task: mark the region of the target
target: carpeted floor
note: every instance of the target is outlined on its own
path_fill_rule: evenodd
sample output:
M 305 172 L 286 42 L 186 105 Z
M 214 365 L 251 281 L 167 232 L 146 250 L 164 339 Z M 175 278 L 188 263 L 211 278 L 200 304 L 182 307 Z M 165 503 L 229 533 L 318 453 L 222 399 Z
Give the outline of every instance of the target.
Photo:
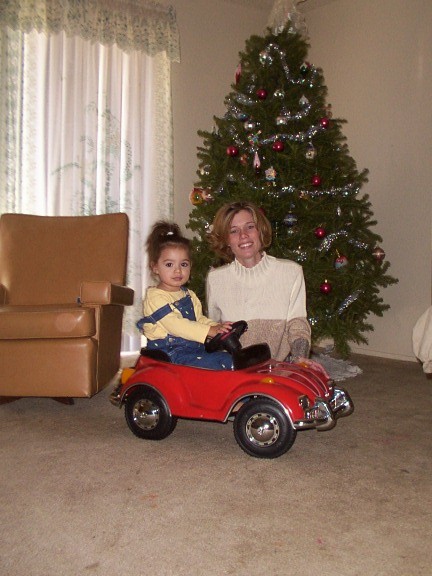
M 308 576 L 330 574 L 334 576 L 430 576 L 432 572 L 432 426 L 432 381 L 425 376 L 419 364 L 359 356 L 351 360 L 363 372 L 343 382 L 354 400 L 355 412 L 329 432 L 300 432 L 292 449 L 285 456 L 272 461 L 252 458 L 241 451 L 234 440 L 231 423 L 224 424 L 180 421 L 171 437 L 156 443 L 136 439 L 127 428 L 122 412 L 108 402 L 110 387 L 92 399 L 80 399 L 71 407 L 46 399 L 26 399 L 0 406 L 0 575 L 5 576 L 125 576 L 211 576 L 236 575 Z

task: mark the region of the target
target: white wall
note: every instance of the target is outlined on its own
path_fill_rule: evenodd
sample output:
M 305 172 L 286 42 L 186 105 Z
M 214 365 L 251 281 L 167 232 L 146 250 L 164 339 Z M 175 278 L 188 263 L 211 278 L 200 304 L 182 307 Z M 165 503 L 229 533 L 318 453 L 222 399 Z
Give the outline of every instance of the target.
M 390 272 L 400 283 L 383 290 L 383 298 L 392 307 L 382 318 L 370 317 L 375 330 L 368 335 L 370 345 L 352 348 L 357 352 L 393 358 L 414 360 L 411 342 L 412 327 L 419 316 L 431 303 L 431 248 L 432 202 L 430 188 L 432 181 L 431 151 L 432 108 L 429 101 L 432 90 L 432 2 L 428 0 L 309 0 L 298 7 L 306 13 L 311 45 L 309 59 L 314 65 L 322 67 L 334 114 L 349 121 L 343 127 L 351 154 L 360 169 L 366 167 L 370 170 L 369 181 L 363 191 L 369 194 L 377 224 L 375 231 L 383 237 L 383 248 L 391 265 Z M 213 115 L 221 116 L 225 111 L 223 102 L 233 80 L 239 52 L 244 49 L 246 39 L 253 33 L 263 34 L 271 6 L 268 2 L 253 0 L 170 0 L 176 8 L 181 40 L 182 62 L 172 66 L 173 89 L 175 177 L 175 218 L 182 226 L 187 222 L 190 207 L 188 196 L 196 177 L 197 162 L 196 147 L 201 144 L 196 130 L 213 128 Z
M 197 179 L 196 171 L 198 167 L 197 154 L 197 146 L 202 145 L 202 139 L 197 136 L 197 130 L 212 130 L 214 125 L 213 116 L 222 116 L 226 111 L 224 99 L 231 89 L 231 85 L 234 81 L 239 52 L 245 49 L 245 40 L 253 34 L 263 35 L 272 3 L 268 0 L 168 0 L 176 9 L 180 37 L 181 55 L 181 63 L 172 65 L 173 118 L 174 130 L 174 182 L 175 192 L 174 211 L 176 220 L 182 225 L 188 221 L 191 207 L 188 197 L 194 183 Z

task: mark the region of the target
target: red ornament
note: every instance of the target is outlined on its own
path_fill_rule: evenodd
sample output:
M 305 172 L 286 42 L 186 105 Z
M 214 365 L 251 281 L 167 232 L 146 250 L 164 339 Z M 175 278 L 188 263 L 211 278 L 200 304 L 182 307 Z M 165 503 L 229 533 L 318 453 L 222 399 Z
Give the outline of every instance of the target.
M 326 128 L 328 128 L 330 123 L 330 121 L 328 117 L 324 117 L 320 119 L 320 123 L 321 127 Z
M 235 157 L 238 156 L 239 152 L 239 148 L 237 146 L 231 145 L 232 146 L 228 146 L 226 150 L 227 155 L 231 157 Z
M 273 150 L 277 152 L 282 152 L 284 149 L 284 143 L 281 141 L 277 140 L 273 143 L 272 148 Z
M 261 100 L 265 100 L 267 97 L 268 93 L 266 89 L 262 88 L 259 88 L 256 93 L 257 97 Z
M 325 294 L 329 294 L 332 290 L 332 286 L 330 282 L 327 281 L 329 280 L 325 280 L 320 286 L 320 289 L 321 293 Z
M 317 227 L 314 232 L 315 236 L 320 239 L 325 237 L 326 235 L 326 230 L 322 227 Z
M 236 70 L 235 77 L 235 83 L 238 84 L 241 78 L 242 70 L 242 68 L 241 63 L 239 63 Z
M 312 185 L 317 187 L 321 185 L 321 177 L 319 175 L 315 174 L 312 178 L 311 181 Z

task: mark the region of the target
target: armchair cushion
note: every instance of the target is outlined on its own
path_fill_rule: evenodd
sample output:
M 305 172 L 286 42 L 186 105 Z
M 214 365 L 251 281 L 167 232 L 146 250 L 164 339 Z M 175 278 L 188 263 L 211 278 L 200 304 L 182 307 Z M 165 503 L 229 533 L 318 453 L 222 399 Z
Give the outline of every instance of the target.
M 44 339 L 63 338 L 75 338 L 90 337 L 96 335 L 95 309 L 75 305 L 55 305 L 36 306 L 8 306 L 0 307 L 0 340 Z

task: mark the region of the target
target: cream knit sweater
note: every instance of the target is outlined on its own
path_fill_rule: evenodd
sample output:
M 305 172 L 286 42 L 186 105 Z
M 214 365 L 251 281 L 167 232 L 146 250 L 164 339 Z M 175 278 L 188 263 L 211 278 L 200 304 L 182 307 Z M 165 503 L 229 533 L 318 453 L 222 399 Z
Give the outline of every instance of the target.
M 229 264 L 210 271 L 207 278 L 207 293 L 208 317 L 221 322 L 228 321 L 247 320 L 249 328 L 242 338 L 243 346 L 265 341 L 270 345 L 272 356 L 280 360 L 284 360 L 290 351 L 292 342 L 298 338 L 306 338 L 310 343 L 310 327 L 306 317 L 306 294 L 302 266 L 292 261 L 273 257 L 264 253 L 261 261 L 252 268 L 246 268 L 236 260 Z

